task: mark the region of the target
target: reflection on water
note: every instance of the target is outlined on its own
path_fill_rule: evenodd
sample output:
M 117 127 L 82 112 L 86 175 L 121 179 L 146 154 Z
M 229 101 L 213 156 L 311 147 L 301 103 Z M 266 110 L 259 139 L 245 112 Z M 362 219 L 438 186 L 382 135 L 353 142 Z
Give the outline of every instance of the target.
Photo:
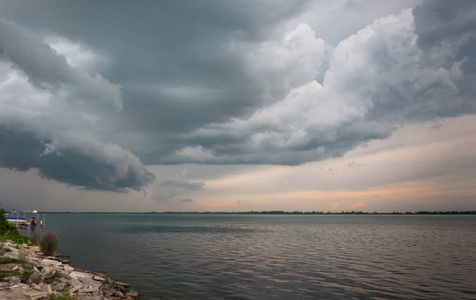
M 102 272 L 115 279 L 131 283 L 133 288 L 143 292 L 142 299 L 384 299 L 418 298 L 476 299 L 476 216 L 316 216 L 208 215 L 118 214 L 49 214 L 46 229 L 54 231 L 58 235 L 60 252 L 71 257 L 73 266 Z

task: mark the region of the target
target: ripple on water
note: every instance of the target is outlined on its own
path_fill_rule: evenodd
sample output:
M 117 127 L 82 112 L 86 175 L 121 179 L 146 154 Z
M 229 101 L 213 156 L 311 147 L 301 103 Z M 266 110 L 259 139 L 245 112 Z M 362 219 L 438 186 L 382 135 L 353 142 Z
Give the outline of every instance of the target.
M 141 291 L 144 299 L 372 299 L 442 299 L 476 299 L 476 291 L 473 280 L 476 276 L 476 216 L 259 216 L 237 215 L 69 215 L 59 214 L 48 217 L 48 227 L 59 235 L 61 254 L 70 255 L 74 265 L 87 269 L 99 270 L 116 279 L 131 283 L 134 288 Z

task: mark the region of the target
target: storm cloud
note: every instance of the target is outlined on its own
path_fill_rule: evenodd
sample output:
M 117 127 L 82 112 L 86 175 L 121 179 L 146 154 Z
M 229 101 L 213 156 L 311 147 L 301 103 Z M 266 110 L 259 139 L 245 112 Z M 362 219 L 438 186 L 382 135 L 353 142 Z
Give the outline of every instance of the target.
M 254 1 L 142 2 L 138 3 L 122 1 L 111 3 L 56 1 L 0 1 L 0 108 L 1 166 L 21 170 L 37 167 L 45 177 L 86 188 L 123 191 L 129 188 L 139 190 L 153 182 L 155 177 L 143 165 L 192 163 L 207 164 L 263 164 L 296 165 L 340 156 L 372 140 L 389 138 L 402 124 L 475 113 L 474 85 L 476 72 L 475 6 L 472 1 L 424 1 L 415 8 L 407 8 L 376 19 L 335 43 L 322 38 L 322 29 L 299 19 L 315 6 L 314 1 Z M 163 179 L 155 189 L 157 198 L 168 199 L 191 190 L 199 190 L 203 184 Z M 334 4 L 330 1 L 319 6 L 336 6 L 348 7 L 349 2 Z
M 6 24 L 0 23 L 0 70 L 1 74 L 0 89 L 0 136 L 2 140 L 2 146 L 0 150 L 0 166 L 23 170 L 38 168 L 42 175 L 63 182 L 95 189 L 122 190 L 127 188 L 140 189 L 145 185 L 153 181 L 154 175 L 148 172 L 137 157 L 117 145 L 102 142 L 92 131 L 99 124 L 104 114 L 122 110 L 122 99 L 119 87 L 110 83 L 100 75 L 90 76 L 83 70 L 69 65 L 64 57 L 56 54 L 49 46 L 33 38 Z

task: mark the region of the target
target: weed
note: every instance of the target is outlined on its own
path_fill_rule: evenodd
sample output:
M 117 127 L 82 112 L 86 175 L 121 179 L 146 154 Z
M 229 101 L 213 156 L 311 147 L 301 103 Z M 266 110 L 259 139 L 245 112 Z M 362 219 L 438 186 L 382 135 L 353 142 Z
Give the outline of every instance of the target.
M 46 283 L 50 283 L 54 282 L 57 278 L 61 278 L 62 276 L 62 274 L 58 271 L 56 270 L 55 272 L 51 271 L 47 274 L 45 275 L 44 282 Z
M 18 276 L 21 274 L 17 271 L 7 270 L 0 270 L 0 281 L 2 281 L 6 278 L 12 276 Z
M 35 245 L 39 245 L 41 241 L 41 234 L 39 232 L 35 232 L 30 238 L 32 244 Z
M 21 273 L 20 278 L 20 282 L 23 283 L 27 283 L 33 273 L 33 271 L 29 269 L 26 269 Z
M 40 247 L 43 254 L 43 255 L 48 256 L 54 255 L 57 249 L 58 245 L 57 239 L 55 234 L 53 232 L 49 231 L 43 237 L 40 242 Z
M 18 260 L 16 259 L 5 257 L 0 257 L 0 264 L 18 263 Z
M 70 294 L 69 292 L 63 292 L 61 293 L 53 294 L 48 297 L 47 300 L 80 300 L 82 299 L 78 297 Z
M 0 234 L 0 250 L 4 249 L 4 244 L 7 240 L 10 233 L 10 231 L 8 230 Z
M 19 251 L 18 256 L 18 262 L 24 265 L 28 263 L 29 263 L 29 261 L 27 253 L 25 248 L 21 248 Z

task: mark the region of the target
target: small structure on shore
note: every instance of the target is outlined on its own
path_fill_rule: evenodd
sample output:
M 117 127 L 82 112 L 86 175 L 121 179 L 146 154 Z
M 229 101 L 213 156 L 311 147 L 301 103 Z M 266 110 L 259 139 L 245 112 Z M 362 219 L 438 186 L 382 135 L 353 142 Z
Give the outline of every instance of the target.
M 42 218 L 40 218 L 40 215 L 37 210 L 32 210 L 34 211 L 11 212 L 7 215 L 6 219 L 8 223 L 15 225 L 20 228 L 25 228 L 29 225 L 30 225 L 32 229 L 36 229 L 38 225 L 42 229 L 45 224 L 45 216 L 44 212 Z M 32 216 L 30 215 L 36 215 L 34 216 L 30 217 Z

